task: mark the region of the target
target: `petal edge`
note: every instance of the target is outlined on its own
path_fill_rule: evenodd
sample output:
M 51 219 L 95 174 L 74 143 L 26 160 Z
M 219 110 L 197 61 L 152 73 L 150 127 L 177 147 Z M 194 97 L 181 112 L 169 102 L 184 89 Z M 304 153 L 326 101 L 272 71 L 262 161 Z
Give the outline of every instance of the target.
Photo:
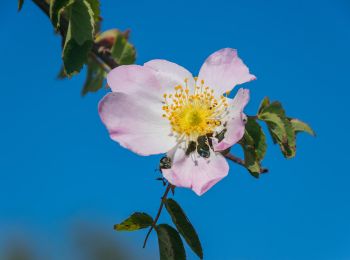
M 236 85 L 245 83 L 256 79 L 256 77 L 250 73 L 248 68 L 239 57 L 236 49 L 229 48 L 225 48 L 215 52 L 208 57 L 203 64 L 201 68 L 198 76 L 199 80 L 204 80 L 205 84 L 215 90 L 216 94 L 222 94 L 233 89 Z

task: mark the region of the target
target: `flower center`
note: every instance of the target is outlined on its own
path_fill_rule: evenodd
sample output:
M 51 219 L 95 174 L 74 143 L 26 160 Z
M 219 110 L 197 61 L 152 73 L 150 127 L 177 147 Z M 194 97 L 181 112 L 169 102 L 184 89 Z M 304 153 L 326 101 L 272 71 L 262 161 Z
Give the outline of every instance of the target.
M 198 86 L 196 78 L 196 85 L 194 89 L 190 90 L 187 84 L 188 82 L 186 78 L 184 81 L 184 85 L 175 86 L 175 92 L 172 94 L 164 94 L 163 110 L 164 112 L 163 117 L 168 119 L 172 127 L 172 131 L 177 134 L 179 139 L 185 138 L 189 141 L 193 140 L 196 141 L 198 137 L 214 133 L 215 129 L 223 123 L 221 119 L 226 115 L 228 104 L 225 96 L 221 96 L 217 98 L 214 95 L 214 90 L 209 87 L 204 85 L 203 79 Z
M 197 126 L 202 122 L 205 117 L 205 110 L 201 110 L 200 108 L 188 107 L 185 109 L 189 111 L 184 111 L 184 116 L 185 120 L 188 126 L 189 127 L 193 126 Z

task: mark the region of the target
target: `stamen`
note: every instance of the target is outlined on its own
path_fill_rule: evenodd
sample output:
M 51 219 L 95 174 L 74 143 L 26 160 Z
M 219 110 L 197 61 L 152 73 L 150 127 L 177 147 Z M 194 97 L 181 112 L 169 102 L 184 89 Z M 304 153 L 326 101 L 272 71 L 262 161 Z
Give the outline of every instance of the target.
M 214 133 L 218 127 L 222 125 L 222 121 L 228 112 L 228 103 L 225 96 L 221 96 L 217 98 L 213 95 L 215 91 L 209 87 L 211 86 L 204 86 L 204 80 L 201 80 L 200 84 L 195 86 L 191 94 L 191 91 L 188 86 L 188 79 L 184 78 L 185 86 L 179 85 L 175 86 L 173 94 L 163 94 L 164 99 L 162 109 L 165 113 L 161 115 L 168 119 L 172 128 L 173 133 L 177 135 L 178 141 L 183 141 L 188 144 L 191 142 L 197 142 L 197 138 L 200 136 L 204 136 Z M 197 85 L 197 77 L 194 78 Z

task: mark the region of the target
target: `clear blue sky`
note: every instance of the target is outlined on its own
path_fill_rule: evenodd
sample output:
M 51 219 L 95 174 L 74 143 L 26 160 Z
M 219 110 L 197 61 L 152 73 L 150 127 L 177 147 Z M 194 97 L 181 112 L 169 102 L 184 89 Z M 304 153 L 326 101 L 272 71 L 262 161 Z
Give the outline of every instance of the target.
M 256 181 L 244 169 L 232 164 L 229 176 L 200 198 L 189 190 L 178 189 L 175 198 L 180 202 L 199 233 L 204 249 L 205 258 L 215 260 L 245 259 L 249 260 L 310 259 L 350 259 L 350 172 L 347 164 L 349 160 L 349 118 L 350 4 L 345 0 L 314 0 L 263 1 L 253 0 L 223 1 L 120 1 L 102 0 L 103 29 L 118 28 L 132 30 L 131 40 L 137 47 L 137 63 L 141 64 L 153 58 L 164 58 L 181 64 L 196 74 L 206 56 L 223 47 L 237 48 L 241 57 L 259 79 L 246 85 L 251 91 L 251 101 L 247 108 L 247 114 L 254 114 L 264 95 L 281 101 L 290 115 L 298 117 L 311 124 L 317 133 L 317 138 L 299 135 L 297 157 L 286 161 L 269 139 L 269 148 L 264 164 L 271 172 Z M 69 230 L 78 220 L 98 224 L 101 229 L 126 241 L 138 255 L 145 253 L 150 258 L 158 252 L 155 234 L 151 236 L 149 247 L 142 251 L 141 246 L 145 231 L 116 235 L 111 227 L 137 209 L 155 215 L 163 188 L 154 179 L 158 157 L 139 157 L 111 141 L 97 114 L 97 103 L 106 91 L 80 98 L 80 92 L 85 77 L 84 73 L 68 81 L 58 81 L 55 77 L 60 67 L 60 38 L 54 35 L 50 22 L 30 1 L 26 1 L 21 13 L 16 13 L 17 1 L 5 1 L 1 6 L 0 48 L 1 54 L 0 72 L 1 78 L 0 111 L 0 248 L 13 232 L 30 238 L 34 244 L 51 248 L 58 260 L 64 258 Z M 197 259 L 190 252 L 189 259 Z

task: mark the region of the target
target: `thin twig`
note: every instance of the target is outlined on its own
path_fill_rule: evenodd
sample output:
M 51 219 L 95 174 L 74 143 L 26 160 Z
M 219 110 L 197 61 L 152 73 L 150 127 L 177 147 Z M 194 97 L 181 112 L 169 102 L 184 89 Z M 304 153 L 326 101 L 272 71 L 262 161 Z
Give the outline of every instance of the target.
M 239 158 L 232 154 L 228 153 L 224 155 L 226 158 L 234 162 L 235 163 L 240 165 L 246 168 L 245 163 L 245 161 L 240 158 Z M 268 169 L 266 168 L 261 168 L 260 171 L 260 173 L 267 173 L 268 171 Z
M 241 159 L 237 157 L 232 154 L 229 153 L 225 155 L 226 158 L 242 166 L 245 166 L 245 164 L 244 160 Z
M 168 185 L 162 197 L 161 198 L 161 202 L 156 216 L 152 224 L 152 225 L 148 231 L 147 235 L 146 236 L 144 241 L 143 248 L 145 248 L 148 238 L 152 231 L 156 226 L 158 220 L 161 214 L 162 210 L 164 206 L 165 201 L 170 190 L 171 190 L 172 186 L 173 185 L 169 184 Z
M 112 69 L 119 66 L 119 64 L 112 58 L 108 52 L 104 52 L 99 50 L 103 49 L 101 45 L 97 43 L 94 43 L 91 51 L 111 69 Z
M 89 54 L 89 58 L 90 56 L 103 70 L 107 73 L 111 71 L 109 70 L 111 70 L 109 66 L 104 63 L 100 58 L 100 57 L 95 54 L 96 53 L 90 52 Z

